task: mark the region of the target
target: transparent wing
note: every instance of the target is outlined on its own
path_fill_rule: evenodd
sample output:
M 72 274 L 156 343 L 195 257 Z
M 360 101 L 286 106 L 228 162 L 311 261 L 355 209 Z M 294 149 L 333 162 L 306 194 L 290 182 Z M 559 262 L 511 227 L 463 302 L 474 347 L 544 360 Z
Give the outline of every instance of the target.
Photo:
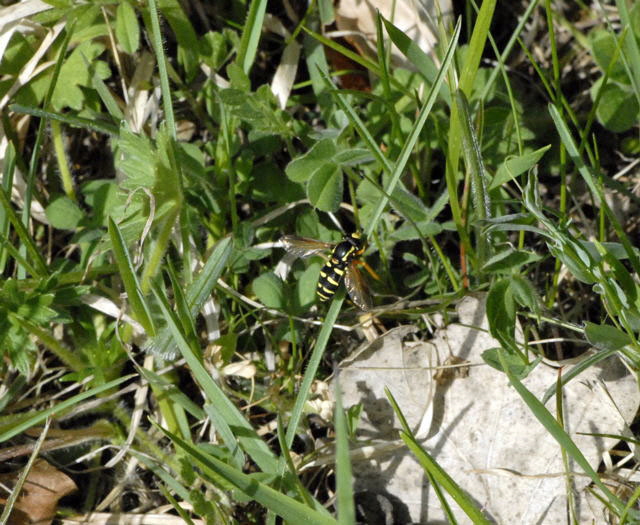
M 281 240 L 282 245 L 287 252 L 297 257 L 304 258 L 329 250 L 335 246 L 331 243 L 327 243 L 313 239 L 295 236 L 284 236 Z
M 365 278 L 356 266 L 357 262 L 353 261 L 348 266 L 345 275 L 345 285 L 349 295 L 354 304 L 362 310 L 366 311 L 372 308 L 372 304 Z

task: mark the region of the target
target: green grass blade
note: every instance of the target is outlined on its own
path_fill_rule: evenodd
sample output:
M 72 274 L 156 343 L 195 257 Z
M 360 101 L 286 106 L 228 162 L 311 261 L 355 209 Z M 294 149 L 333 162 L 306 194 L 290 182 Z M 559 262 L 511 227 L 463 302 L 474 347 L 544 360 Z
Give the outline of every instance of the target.
M 17 263 L 24 265 L 31 266 L 25 259 L 21 257 L 18 250 L 14 248 L 12 244 L 8 242 L 7 236 L 9 235 L 9 222 L 7 214 L 3 206 L 0 206 L 0 272 L 4 272 L 5 266 L 10 255 L 15 257 L 14 253 L 22 258 Z M 13 142 L 9 141 L 6 148 L 3 164 L 2 177 L 2 189 L 8 194 L 12 192 L 15 171 L 16 167 L 16 152 Z M 33 268 L 27 268 L 28 275 L 36 275 L 37 273 Z
M 532 413 L 558 443 L 591 479 L 596 486 L 601 490 L 618 513 L 622 513 L 624 509 L 624 505 L 621 500 L 610 491 L 607 486 L 603 483 L 598 474 L 591 466 L 580 450 L 571 438 L 554 417 L 546 408 L 524 385 L 513 373 L 507 363 L 502 350 L 499 350 L 497 354 L 501 362 L 503 369 L 507 375 L 511 384 L 530 409 Z
M 34 267 L 29 262 L 12 243 L 8 240 L 6 236 L 0 233 L 0 246 L 3 251 L 2 255 L 5 262 L 9 256 L 13 258 L 16 264 L 24 269 L 28 275 L 36 277 L 40 276 L 41 272 Z
M 430 456 L 416 440 L 401 410 L 389 389 L 385 387 L 385 392 L 401 425 L 400 436 L 414 455 L 430 478 L 431 480 L 435 482 L 434 489 L 438 495 L 446 513 L 452 516 L 452 512 L 449 507 L 448 503 L 442 496 L 440 490 L 435 488 L 437 486 L 441 487 L 452 497 L 475 524 L 488 524 L 490 523 L 476 507 L 471 499 L 466 493 L 439 465 L 434 458 Z
M 584 359 L 571 368 L 567 373 L 563 372 L 561 379 L 561 386 L 563 387 L 570 381 L 577 377 L 583 372 L 593 366 L 617 353 L 619 349 L 611 349 L 613 350 L 599 351 Z M 555 395 L 556 387 L 553 385 L 547 389 L 542 398 L 542 403 L 544 404 Z
M 162 99 L 166 122 L 169 132 L 174 139 L 176 138 L 176 128 L 172 102 L 171 93 L 168 77 L 166 56 L 164 50 L 162 37 L 156 0 L 149 0 L 149 12 L 151 24 L 152 40 L 158 66 L 158 70 L 162 95 Z
M 5 216 L 14 228 L 17 235 L 21 242 L 25 252 L 29 255 L 34 265 L 29 267 L 38 272 L 32 277 L 42 277 L 48 274 L 46 263 L 39 250 L 27 230 L 22 221 L 17 215 L 11 204 L 10 199 L 4 188 L 0 188 L 0 206 L 4 209 Z M 7 242 L 5 249 L 9 246 Z
M 482 235 L 482 227 L 479 221 L 484 221 L 491 217 L 491 208 L 489 194 L 487 187 L 486 174 L 480 148 L 471 118 L 468 103 L 462 90 L 456 90 L 456 104 L 462 139 L 462 149 L 466 167 L 470 174 L 472 191 L 472 199 L 474 207 L 475 221 L 474 227 L 476 234 L 477 258 L 476 263 L 478 268 L 482 268 L 485 262 L 490 256 L 490 247 L 488 235 Z
M 368 236 L 374 231 L 389 201 L 389 198 L 405 170 L 407 163 L 415 145 L 418 140 L 428 116 L 438 96 L 442 84 L 451 64 L 457 44 L 460 32 L 461 23 L 459 20 L 455 28 L 441 67 L 428 95 L 425 103 L 422 108 L 397 160 L 394 165 L 391 178 L 385 190 L 386 193 L 382 196 L 373 214 L 370 222 L 365 229 L 365 234 Z
M 197 316 L 208 298 L 209 298 L 216 283 L 225 267 L 232 252 L 232 239 L 228 237 L 221 240 L 215 247 L 204 266 L 195 279 L 187 288 L 186 293 L 186 299 L 192 316 Z M 155 339 L 150 344 L 151 349 L 156 355 L 168 357 L 173 355 L 171 334 L 168 329 L 163 328 Z
M 256 501 L 291 523 L 297 524 L 301 523 L 313 525 L 335 525 L 336 521 L 331 517 L 310 508 L 306 505 L 292 498 L 277 491 L 253 477 L 233 468 L 214 457 L 206 454 L 196 447 L 177 437 L 163 430 L 175 443 L 201 464 L 229 482 L 250 499 Z
M 632 20 L 628 8 L 627 3 L 623 0 L 616 0 L 616 4 L 621 19 L 622 27 L 634 29 L 626 31 L 624 36 L 622 57 L 625 65 L 628 71 L 629 77 L 633 86 L 633 91 L 640 104 L 640 47 L 638 43 L 637 32 L 637 20 Z
M 325 349 L 344 300 L 345 292 L 344 286 L 340 288 L 334 298 L 324 321 L 308 363 L 301 386 L 295 401 L 290 420 L 289 419 L 286 437 L 286 444 L 289 449 L 297 432 L 299 423 L 302 417 L 304 406 L 309 396 L 312 383 L 315 378 L 317 371 Z
M 473 501 L 463 490 L 439 465 L 435 459 L 431 457 L 411 435 L 401 431 L 400 436 L 407 445 L 421 465 L 440 486 L 453 498 L 463 511 L 467 514 L 474 524 L 484 524 L 489 525 L 491 522 L 483 516 L 480 510 L 475 506 Z
M 8 108 L 13 112 L 20 114 L 24 114 L 45 119 L 55 120 L 75 128 L 91 130 L 101 134 L 117 137 L 119 133 L 119 127 L 115 125 L 108 123 L 71 115 L 55 113 L 38 108 L 19 104 L 13 104 Z
M 277 460 L 267 445 L 257 434 L 253 428 L 216 383 L 204 367 L 199 357 L 195 354 L 183 335 L 180 326 L 161 289 L 154 283 L 152 289 L 158 301 L 158 305 L 168 326 L 178 348 L 185 359 L 195 379 L 203 390 L 209 403 L 214 407 L 221 417 L 232 430 L 245 451 L 250 455 L 262 471 L 269 473 L 276 473 Z
M 362 56 L 332 39 L 328 38 L 305 27 L 303 27 L 304 31 L 311 37 L 325 46 L 335 51 L 370 71 L 375 75 L 379 77 L 381 76 L 382 72 L 377 63 L 367 58 Z
M 0 442 L 4 442 L 34 426 L 40 424 L 48 418 L 64 412 L 84 400 L 98 395 L 104 392 L 112 389 L 135 376 L 131 374 L 116 379 L 99 386 L 90 389 L 74 396 L 59 403 L 54 406 L 31 415 L 26 415 L 25 419 L 14 425 L 5 425 L 10 427 L 0 431 Z M 19 418 L 22 414 L 18 414 L 14 417 Z
M 228 237 L 219 241 L 208 258 L 206 263 L 194 281 L 188 288 L 186 294 L 187 300 L 190 307 L 192 315 L 196 315 L 200 310 L 209 296 L 222 272 L 225 268 L 232 251 L 232 239 Z
M 630 262 L 636 274 L 640 274 L 640 260 L 635 249 L 632 245 L 614 213 L 609 206 L 600 185 L 595 181 L 590 168 L 584 162 L 578 150 L 564 119 L 553 105 L 549 105 L 549 111 L 564 146 L 572 161 L 585 181 L 593 195 L 599 200 L 598 205 L 602 208 L 621 242 L 624 247 Z
M 475 24 L 467 52 L 465 56 L 465 60 L 460 77 L 459 89 L 468 97 L 470 96 L 474 81 L 477 74 L 488 36 L 496 4 L 496 0 L 484 0 L 482 3 L 476 19 Z
M 349 451 L 349 443 L 346 418 L 343 409 L 339 381 L 335 381 L 335 402 L 334 414 L 336 437 L 336 494 L 337 500 L 338 522 L 343 525 L 349 525 L 355 523 L 355 510 L 353 494 L 353 479 Z
M 253 0 L 249 9 L 245 23 L 237 54 L 237 62 L 242 68 L 245 73 L 248 74 L 255 59 L 258 45 L 262 31 L 265 13 L 267 5 L 267 0 Z
M 113 252 L 134 317 L 144 328 L 147 334 L 152 338 L 155 334 L 155 329 L 148 304 L 142 294 L 139 282 L 121 231 L 110 216 L 108 224 L 108 229 L 113 248 Z
M 288 471 L 286 474 L 291 479 L 291 483 L 298 495 L 298 499 L 305 502 L 309 507 L 322 512 L 327 512 L 325 508 L 316 501 L 311 495 L 298 477 L 292 457 L 291 452 L 286 443 L 285 427 L 280 413 L 277 413 L 277 435 L 280 448 L 281 460 L 285 461 Z

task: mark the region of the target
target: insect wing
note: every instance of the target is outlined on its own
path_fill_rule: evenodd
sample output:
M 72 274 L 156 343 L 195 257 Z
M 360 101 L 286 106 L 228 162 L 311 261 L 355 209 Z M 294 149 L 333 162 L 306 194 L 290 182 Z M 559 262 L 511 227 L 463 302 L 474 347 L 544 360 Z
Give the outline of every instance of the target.
M 284 236 L 281 240 L 283 246 L 286 251 L 296 257 L 305 258 L 333 248 L 334 244 L 322 242 L 314 239 L 294 236 Z
M 356 262 L 354 261 L 347 267 L 344 279 L 345 285 L 349 295 L 354 304 L 362 310 L 365 311 L 369 310 L 372 306 L 371 300 L 365 278 L 356 266 Z

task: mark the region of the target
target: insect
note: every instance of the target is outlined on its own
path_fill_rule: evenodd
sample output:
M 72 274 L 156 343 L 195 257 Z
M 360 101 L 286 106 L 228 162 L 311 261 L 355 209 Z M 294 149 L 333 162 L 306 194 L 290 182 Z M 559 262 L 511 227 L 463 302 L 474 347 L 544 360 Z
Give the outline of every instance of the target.
M 376 279 L 380 279 L 371 268 L 365 262 L 359 259 L 365 252 L 365 243 L 360 232 L 355 232 L 344 236 L 343 240 L 337 244 L 324 242 L 313 239 L 294 236 L 286 236 L 281 239 L 286 251 L 297 257 L 305 258 L 331 249 L 329 257 L 321 270 L 316 292 L 319 299 L 324 302 L 329 300 L 336 292 L 343 278 L 348 292 L 354 304 L 363 310 L 371 309 L 371 302 L 365 281 L 357 266 L 362 264 Z

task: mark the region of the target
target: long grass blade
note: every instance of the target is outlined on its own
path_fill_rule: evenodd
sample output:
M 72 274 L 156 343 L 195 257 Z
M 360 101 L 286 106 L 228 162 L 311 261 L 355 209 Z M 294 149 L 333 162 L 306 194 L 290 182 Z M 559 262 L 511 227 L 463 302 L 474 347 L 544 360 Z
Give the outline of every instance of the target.
M 141 291 L 140 285 L 128 250 L 125 243 L 124 238 L 120 230 L 110 216 L 108 226 L 109 235 L 113 246 L 113 252 L 133 314 L 137 321 L 144 327 L 147 334 L 152 337 L 155 335 L 155 327 L 151 315 L 150 309 Z

